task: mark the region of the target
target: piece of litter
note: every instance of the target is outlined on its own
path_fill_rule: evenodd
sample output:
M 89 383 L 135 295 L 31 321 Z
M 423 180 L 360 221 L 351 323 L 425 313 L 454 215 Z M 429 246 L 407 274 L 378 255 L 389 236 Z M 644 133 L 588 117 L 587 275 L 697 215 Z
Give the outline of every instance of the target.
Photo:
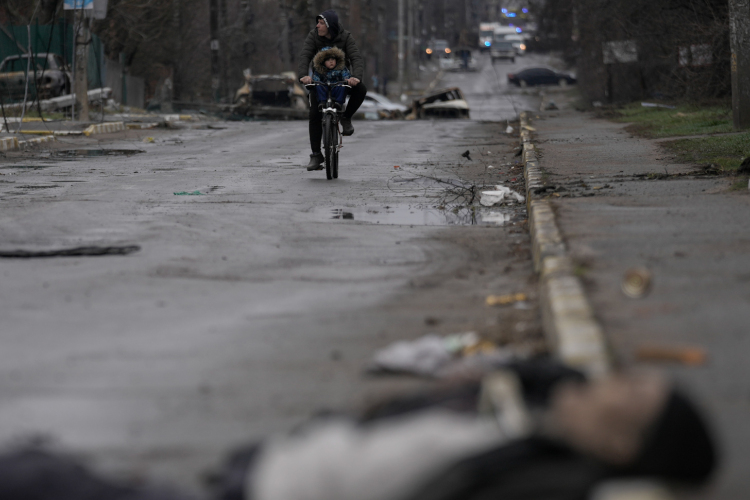
M 514 128 L 512 126 L 508 125 L 505 131 L 506 134 L 512 134 L 514 132 Z
M 635 299 L 644 297 L 649 292 L 651 284 L 651 272 L 647 269 L 643 267 L 638 267 L 627 270 L 621 284 L 621 289 L 626 296 Z
M 154 137 L 145 137 L 142 142 L 147 143 L 154 143 L 155 141 Z
M 520 203 L 525 202 L 525 197 L 507 187 L 498 184 L 495 191 L 485 191 L 481 192 L 480 203 L 484 206 L 492 206 L 501 203 L 507 199 L 510 201 L 514 200 Z
M 533 127 L 528 125 L 524 125 L 521 127 L 529 131 L 535 131 L 537 130 Z
M 487 223 L 492 223 L 500 225 L 504 224 L 510 221 L 511 215 L 507 213 L 487 213 L 482 215 L 482 222 Z
M 195 191 L 187 192 L 189 191 L 174 192 L 174 195 L 179 195 L 177 196 L 185 195 L 189 196 L 198 195 L 203 195 L 205 194 L 197 190 Z
M 464 332 L 441 337 L 434 334 L 429 334 L 412 341 L 398 341 L 376 352 L 373 358 L 373 370 L 385 372 L 402 372 L 425 376 L 441 377 L 453 374 L 487 370 L 512 360 L 515 356 L 508 351 L 499 349 L 494 343 L 482 339 L 474 332 Z
M 397 169 L 401 168 L 399 167 L 401 166 L 395 166 L 392 168 Z
M 697 366 L 705 364 L 708 356 L 705 350 L 699 347 L 681 347 L 659 346 L 642 346 L 637 349 L 635 355 L 638 360 L 645 361 L 675 362 L 690 366 Z
M 513 294 L 495 295 L 491 295 L 487 296 L 486 301 L 486 305 L 490 306 L 505 305 L 526 301 L 528 297 L 525 293 L 515 293 Z
M 671 109 L 675 109 L 675 106 L 668 105 L 655 103 L 641 102 L 641 106 L 643 107 L 664 108 Z

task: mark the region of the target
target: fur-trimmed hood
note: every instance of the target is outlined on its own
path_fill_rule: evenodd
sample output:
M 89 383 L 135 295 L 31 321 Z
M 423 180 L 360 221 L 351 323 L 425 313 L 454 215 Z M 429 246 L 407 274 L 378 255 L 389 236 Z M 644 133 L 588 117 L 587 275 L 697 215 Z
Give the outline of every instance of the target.
M 335 56 L 337 64 L 334 69 L 339 71 L 345 69 L 345 53 L 340 49 L 336 47 L 325 47 L 314 56 L 313 61 L 313 70 L 323 75 L 327 74 L 330 70 L 324 66 L 325 60 Z

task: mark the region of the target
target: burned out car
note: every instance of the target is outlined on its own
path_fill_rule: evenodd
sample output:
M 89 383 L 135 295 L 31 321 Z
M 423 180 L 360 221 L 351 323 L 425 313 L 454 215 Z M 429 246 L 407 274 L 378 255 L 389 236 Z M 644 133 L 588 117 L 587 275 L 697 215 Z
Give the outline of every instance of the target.
M 234 101 L 236 114 L 257 114 L 261 111 L 265 111 L 265 114 L 272 114 L 273 109 L 267 108 L 278 108 L 277 111 L 286 109 L 287 110 L 307 113 L 308 103 L 307 93 L 297 80 L 294 72 L 287 72 L 271 75 L 252 75 L 248 69 L 244 71 L 245 83 L 236 93 Z
M 435 91 L 420 98 L 413 101 L 411 117 L 421 119 L 434 117 L 441 118 L 469 118 L 470 113 L 468 104 L 460 88 L 455 87 Z
M 48 53 L 31 54 L 31 70 L 34 76 L 33 80 L 29 80 L 29 96 L 37 95 L 42 99 L 59 96 L 70 93 L 72 78 L 69 69 L 59 54 Z M 26 89 L 26 72 L 29 65 L 29 54 L 18 55 L 6 57 L 0 64 L 0 95 L 14 99 L 23 99 Z

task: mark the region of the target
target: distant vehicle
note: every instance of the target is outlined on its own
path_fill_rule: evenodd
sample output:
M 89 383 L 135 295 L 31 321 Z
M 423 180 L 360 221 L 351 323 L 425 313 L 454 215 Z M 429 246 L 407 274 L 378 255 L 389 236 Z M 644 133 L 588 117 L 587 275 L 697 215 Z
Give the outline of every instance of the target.
M 525 54 L 527 47 L 525 43 L 525 36 L 518 34 L 512 34 L 510 35 L 505 35 L 504 40 L 512 42 L 515 49 L 516 49 L 517 55 L 521 56 Z
M 479 48 L 480 52 L 489 51 L 494 41 L 495 30 L 501 26 L 500 23 L 494 22 L 489 22 L 487 23 L 480 23 L 479 28 Z
M 70 93 L 72 77 L 61 56 L 51 53 L 37 53 L 32 56 L 31 70 L 34 74 L 34 80 L 29 82 L 29 96 L 33 96 L 33 92 L 37 92 L 39 98 L 45 98 L 56 97 Z M 0 95 L 14 99 L 23 99 L 26 89 L 26 73 L 30 57 L 26 54 L 6 57 L 0 64 Z
M 528 68 L 516 73 L 509 73 L 507 76 L 509 83 L 522 87 L 542 85 L 551 85 L 556 84 L 561 86 L 565 86 L 569 84 L 576 83 L 576 78 L 567 73 L 556 72 L 548 68 L 539 67 L 537 68 Z
M 493 63 L 497 60 L 504 59 L 509 59 L 511 63 L 515 63 L 515 58 L 517 54 L 516 49 L 511 41 L 496 41 L 493 45 L 490 51 L 491 59 Z
M 445 58 L 450 57 L 451 52 L 452 52 L 447 41 L 448 40 L 436 39 L 432 39 L 429 43 L 426 49 L 426 53 L 429 57 L 434 56 L 440 58 Z
M 368 117 L 368 113 L 376 113 L 378 118 L 403 118 L 409 109 L 407 106 L 398 103 L 394 103 L 385 96 L 376 92 L 368 91 L 364 101 L 360 107 L 357 113 L 364 113 Z
M 449 88 L 435 91 L 414 101 L 412 108 L 415 117 L 420 119 L 432 117 L 449 118 L 469 118 L 469 107 L 459 87 Z
M 494 31 L 494 42 L 500 41 L 504 40 L 506 36 L 511 35 L 516 35 L 520 33 L 521 28 L 513 26 L 497 26 Z

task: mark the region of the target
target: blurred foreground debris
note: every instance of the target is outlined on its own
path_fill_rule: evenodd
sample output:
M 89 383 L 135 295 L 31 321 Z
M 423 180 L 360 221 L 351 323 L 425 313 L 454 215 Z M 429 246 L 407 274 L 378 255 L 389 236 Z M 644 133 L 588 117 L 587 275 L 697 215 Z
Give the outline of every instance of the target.
M 684 347 L 662 346 L 642 346 L 637 349 L 635 355 L 638 360 L 642 361 L 673 362 L 691 366 L 699 366 L 705 364 L 708 356 L 705 350 L 699 347 Z
M 689 398 L 658 374 L 623 374 L 587 382 L 580 372 L 550 361 L 513 361 L 479 379 L 450 384 L 419 393 L 392 398 L 368 407 L 361 415 L 319 416 L 291 433 L 274 436 L 238 449 L 229 458 L 218 479 L 218 500 L 349 500 L 353 498 L 372 500 L 459 500 L 498 498 L 532 499 L 589 498 L 593 491 L 600 491 L 596 499 L 631 498 L 623 495 L 622 478 L 642 477 L 656 482 L 651 491 L 667 491 L 658 481 L 694 486 L 705 482 L 715 468 L 716 456 L 709 429 Z M 602 496 L 600 487 L 615 479 L 620 495 Z M 648 490 L 640 480 L 638 492 Z

